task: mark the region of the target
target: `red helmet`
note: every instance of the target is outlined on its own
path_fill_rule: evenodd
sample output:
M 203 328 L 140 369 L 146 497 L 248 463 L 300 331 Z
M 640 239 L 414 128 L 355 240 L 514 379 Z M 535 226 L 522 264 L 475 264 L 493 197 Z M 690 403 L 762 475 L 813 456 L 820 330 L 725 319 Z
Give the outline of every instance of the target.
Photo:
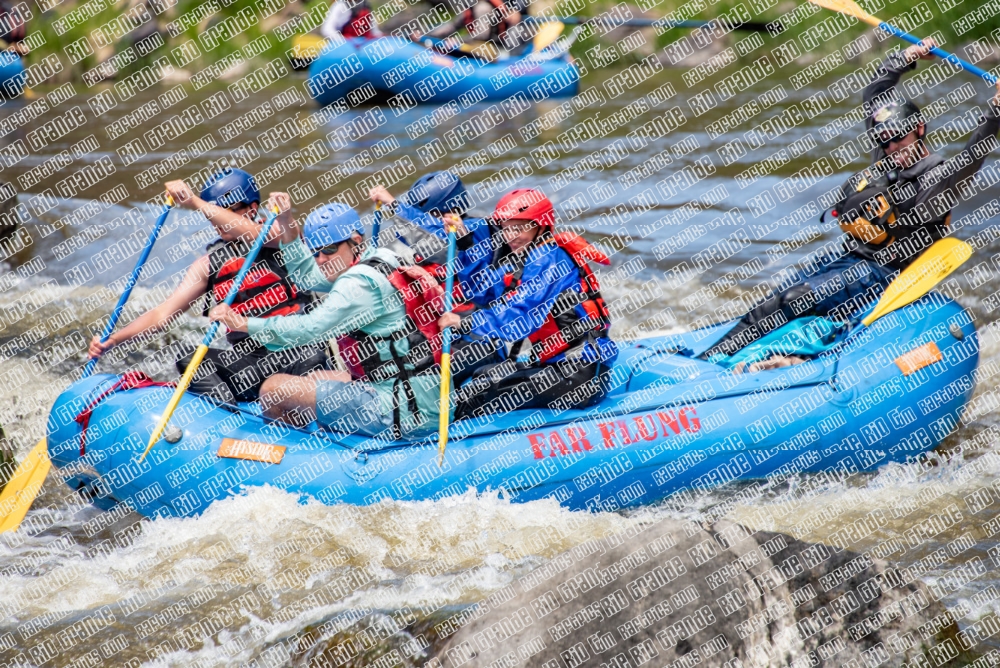
M 493 215 L 494 220 L 501 221 L 518 219 L 535 221 L 539 226 L 552 228 L 555 224 L 555 213 L 553 205 L 549 199 L 538 190 L 526 189 L 515 189 L 501 198 L 496 205 Z

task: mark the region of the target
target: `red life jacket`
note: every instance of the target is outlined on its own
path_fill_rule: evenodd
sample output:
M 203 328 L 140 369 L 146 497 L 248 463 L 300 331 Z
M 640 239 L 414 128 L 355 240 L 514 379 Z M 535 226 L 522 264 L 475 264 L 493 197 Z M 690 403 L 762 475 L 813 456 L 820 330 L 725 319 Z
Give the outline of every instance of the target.
M 374 31 L 375 18 L 371 10 L 366 4 L 357 5 L 352 10 L 351 20 L 342 28 L 341 33 L 345 38 L 370 37 Z
M 507 30 L 510 26 L 506 17 L 511 10 L 503 0 L 484 0 L 494 7 L 491 13 L 500 17 L 499 21 L 494 24 L 492 20 L 490 22 L 490 39 L 502 39 Z M 474 5 L 464 11 L 462 15 L 463 24 L 471 36 L 476 19 L 473 10 Z M 489 13 L 482 18 L 490 17 Z
M 377 257 L 359 262 L 380 272 L 400 294 L 407 316 L 401 329 L 388 336 L 375 335 L 359 330 L 337 337 L 341 357 L 354 379 L 363 379 L 369 382 L 394 381 L 393 391 L 395 400 L 393 414 L 394 427 L 399 434 L 401 427 L 400 404 L 405 400 L 412 416 L 419 420 L 419 411 L 410 381 L 411 377 L 433 370 L 440 362 L 442 342 L 437 321 L 443 311 L 443 290 L 433 277 L 415 267 L 395 268 Z M 377 345 L 378 341 L 386 344 L 391 356 L 391 360 L 382 360 Z M 398 341 L 408 341 L 408 351 L 404 354 L 397 347 Z M 402 388 L 403 396 L 397 394 Z
M 233 310 L 248 317 L 270 317 L 304 312 L 311 299 L 310 295 L 298 289 L 290 279 L 276 249 L 263 247 L 243 281 L 232 305 Z M 227 242 L 220 239 L 208 247 L 210 268 L 208 282 L 208 291 L 216 304 L 223 302 L 228 293 L 237 274 L 243 266 L 244 258 L 250 247 L 242 241 Z M 230 333 L 226 336 L 233 342 L 242 339 L 246 335 Z
M 567 290 L 559 295 L 541 327 L 526 337 L 532 344 L 532 352 L 543 363 L 590 339 L 608 336 L 611 327 L 610 314 L 601 294 L 598 280 L 587 263 L 591 261 L 610 266 L 610 259 L 601 251 L 590 244 L 582 237 L 572 232 L 559 232 L 541 239 L 538 246 L 553 242 L 567 253 L 580 271 L 580 292 Z M 523 264 L 513 273 L 506 276 L 504 298 L 509 299 L 513 297 L 520 283 L 523 268 Z M 576 307 L 583 309 L 586 317 L 581 317 Z M 516 343 L 514 347 L 515 355 L 520 346 Z
M 415 267 L 401 267 L 397 269 L 375 257 L 359 262 L 381 272 L 398 291 L 402 299 L 407 318 L 403 329 L 387 337 L 376 336 L 359 330 L 337 337 L 341 355 L 353 378 L 379 382 L 424 371 L 440 363 L 441 347 L 440 329 L 436 323 L 443 310 L 443 290 L 437 281 Z M 386 342 L 393 357 L 392 361 L 381 361 L 375 342 Z M 395 343 L 405 338 L 409 343 L 409 351 L 405 354 L 400 354 Z

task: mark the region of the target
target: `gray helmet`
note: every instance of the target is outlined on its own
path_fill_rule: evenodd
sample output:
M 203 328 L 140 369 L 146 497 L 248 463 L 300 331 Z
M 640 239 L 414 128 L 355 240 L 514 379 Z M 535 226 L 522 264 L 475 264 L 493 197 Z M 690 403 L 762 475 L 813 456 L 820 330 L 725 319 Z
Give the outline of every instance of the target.
M 920 109 L 913 103 L 909 101 L 893 101 L 877 109 L 872 115 L 872 126 L 871 133 L 872 137 L 877 144 L 884 148 L 892 141 L 897 141 L 917 129 L 919 125 L 925 122 Z

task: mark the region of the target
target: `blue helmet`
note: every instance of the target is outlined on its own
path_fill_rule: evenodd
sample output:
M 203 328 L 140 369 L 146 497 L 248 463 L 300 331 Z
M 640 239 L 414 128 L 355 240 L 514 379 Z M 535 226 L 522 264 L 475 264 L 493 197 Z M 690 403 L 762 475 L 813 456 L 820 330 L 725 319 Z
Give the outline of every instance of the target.
M 228 208 L 240 203 L 249 205 L 255 202 L 260 202 L 260 192 L 253 176 L 244 170 L 227 167 L 207 181 L 200 195 L 201 199 L 221 207 Z
M 450 171 L 440 171 L 427 174 L 419 178 L 401 198 L 406 203 L 426 213 L 441 214 L 452 212 L 463 213 L 471 207 L 471 198 L 460 178 Z
M 335 202 L 318 207 L 307 216 L 303 232 L 303 237 L 308 248 L 313 251 L 340 243 L 349 239 L 355 232 L 364 237 L 364 229 L 359 214 L 347 204 L 340 202 Z

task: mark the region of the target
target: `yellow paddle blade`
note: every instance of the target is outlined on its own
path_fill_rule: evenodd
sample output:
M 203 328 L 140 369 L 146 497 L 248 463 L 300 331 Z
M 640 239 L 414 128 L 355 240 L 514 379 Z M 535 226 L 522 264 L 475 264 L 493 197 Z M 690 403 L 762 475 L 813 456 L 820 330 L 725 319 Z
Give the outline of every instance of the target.
M 470 40 L 459 45 L 457 50 L 462 53 L 468 54 L 486 62 L 495 62 L 500 54 L 496 47 L 492 42 L 486 41 L 476 41 Z
M 441 380 L 439 430 L 439 456 L 438 460 L 439 466 L 443 466 L 443 460 L 448 439 L 450 408 L 450 392 L 451 380 L 450 357 L 450 353 L 442 353 L 441 358 Z
M 546 22 L 541 25 L 533 39 L 533 53 L 538 53 L 555 42 L 564 30 L 564 24 L 555 20 L 550 22 Z
M 31 451 L 17 468 L 0 495 L 0 533 L 17 530 L 34 500 L 37 496 L 51 467 L 51 463 L 47 451 L 47 441 L 43 438 Z
M 292 43 L 291 54 L 293 58 L 308 60 L 316 59 L 327 43 L 326 39 L 317 35 L 307 34 L 293 36 Z
M 852 0 L 808 0 L 809 2 L 822 8 L 853 16 L 864 22 L 877 27 L 882 23 L 879 19 L 869 14 L 856 3 Z
M 873 312 L 861 321 L 866 326 L 893 311 L 909 304 L 926 294 L 941 281 L 970 258 L 973 252 L 971 246 L 960 240 L 949 237 L 936 242 L 925 251 L 888 286 Z
M 158 442 L 185 392 L 190 385 L 193 377 L 208 351 L 208 345 L 201 344 L 196 350 L 189 364 L 177 385 L 175 391 L 151 436 L 146 448 L 138 460 L 143 461 L 155 443 Z

